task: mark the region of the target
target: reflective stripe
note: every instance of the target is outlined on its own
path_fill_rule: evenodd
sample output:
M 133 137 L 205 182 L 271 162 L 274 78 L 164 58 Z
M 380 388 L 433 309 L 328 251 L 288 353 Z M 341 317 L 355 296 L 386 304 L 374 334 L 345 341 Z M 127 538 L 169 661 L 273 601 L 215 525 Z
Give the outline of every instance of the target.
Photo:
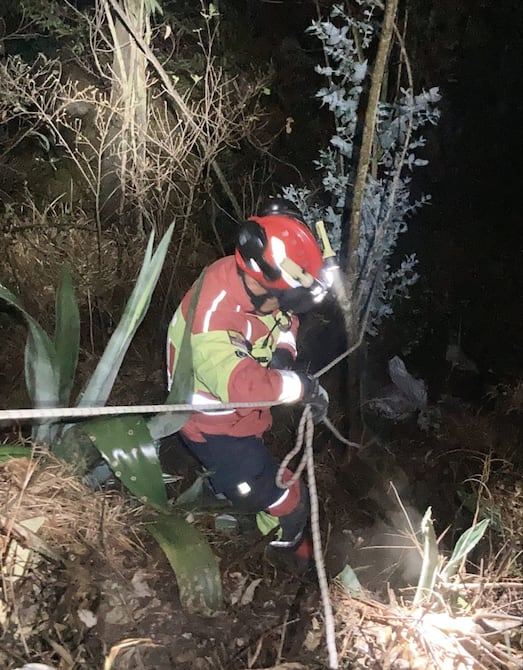
M 198 405 L 221 404 L 221 401 L 215 398 L 209 397 L 197 392 L 192 395 L 192 405 Z M 202 410 L 201 414 L 210 415 L 221 415 L 234 414 L 235 410 L 232 410 L 203 411 Z
M 276 343 L 277 345 L 284 344 L 290 345 L 296 352 L 296 340 L 291 330 L 286 332 L 280 332 Z
M 301 286 L 300 282 L 291 276 L 281 265 L 282 261 L 288 256 L 285 244 L 282 240 L 276 237 L 269 237 L 269 243 L 276 266 L 281 270 L 283 280 L 291 287 L 297 287 Z
M 210 321 L 214 312 L 215 312 L 219 304 L 228 293 L 223 289 L 213 301 L 210 308 L 206 313 L 204 320 L 202 332 L 208 332 L 209 330 Z
M 285 501 L 289 494 L 289 489 L 286 489 L 282 495 L 272 504 L 266 509 L 270 509 L 269 510 Z
M 278 371 L 282 378 L 282 390 L 278 399 L 280 401 L 286 403 L 292 403 L 297 401 L 301 398 L 303 390 L 302 383 L 298 374 L 292 371 L 286 370 L 278 370 Z
M 240 494 L 245 496 L 247 495 L 251 492 L 251 488 L 249 484 L 246 482 L 242 482 L 237 485 L 237 489 Z

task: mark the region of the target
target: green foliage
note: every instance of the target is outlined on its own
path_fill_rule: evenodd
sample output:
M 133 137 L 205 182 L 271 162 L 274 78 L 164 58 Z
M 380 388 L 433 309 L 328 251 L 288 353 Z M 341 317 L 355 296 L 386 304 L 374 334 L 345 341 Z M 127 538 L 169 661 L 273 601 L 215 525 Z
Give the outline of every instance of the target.
M 0 446 L 0 463 L 3 462 L 8 461 L 14 458 L 26 457 L 30 457 L 32 453 L 30 449 L 26 447 L 18 445 L 10 445 L 6 444 Z
M 189 523 L 179 514 L 169 509 L 158 453 L 158 444 L 151 436 L 143 417 L 123 416 L 114 418 L 93 420 L 84 425 L 84 431 L 117 476 L 133 495 L 159 512 L 160 516 L 147 524 L 147 528 L 163 550 L 176 576 L 182 604 L 188 611 L 211 616 L 221 605 L 222 597 L 220 573 L 218 563 L 204 535 Z
M 48 408 L 68 405 L 70 394 L 74 381 L 78 356 L 80 329 L 79 313 L 74 289 L 69 271 L 65 268 L 62 273 L 56 299 L 55 336 L 53 340 L 31 315 L 25 310 L 18 297 L 0 284 L 0 298 L 16 309 L 27 320 L 28 334 L 25 352 L 25 372 L 26 384 L 30 398 L 35 408 Z M 172 224 L 153 253 L 154 233 L 150 236 L 144 260 L 137 280 L 122 317 L 109 342 L 94 372 L 78 400 L 78 406 L 103 406 L 108 398 L 124 357 L 138 327 L 144 318 L 161 271 L 173 230 Z M 33 440 L 47 444 L 55 443 L 55 448 L 63 459 L 75 463 L 77 457 L 82 457 L 82 441 L 77 441 L 74 460 L 70 460 L 67 451 L 56 444 L 59 440 L 58 425 L 44 422 L 33 431 Z M 87 447 L 84 462 L 90 461 Z
M 147 527 L 166 555 L 178 581 L 181 601 L 187 609 L 206 615 L 214 613 L 221 606 L 221 580 L 217 562 L 204 536 L 181 516 L 170 512 L 157 451 L 158 444 L 151 434 L 143 416 L 126 416 L 96 419 L 69 427 L 61 439 L 54 441 L 53 450 L 56 455 L 74 465 L 78 473 L 84 473 L 103 457 L 117 476 L 132 494 L 161 514 L 159 518 L 150 522 Z M 76 368 L 80 325 L 77 305 L 70 274 L 64 270 L 56 297 L 56 325 L 54 342 L 25 310 L 16 296 L 0 284 L 0 297 L 24 315 L 29 327 L 26 351 L 26 382 L 32 398 L 39 406 L 54 407 L 68 400 Z M 153 254 L 154 235 L 150 237 L 142 267 L 121 319 L 79 401 L 79 406 L 96 406 L 105 404 L 130 343 L 148 308 L 164 262 L 173 230 L 171 225 Z M 187 400 L 192 391 L 192 368 L 190 346 L 191 325 L 203 278 L 203 272 L 195 287 L 189 310 L 186 333 L 183 337 L 181 363 L 176 367 L 177 382 L 170 393 L 168 401 Z M 0 459 L 28 454 L 10 447 L 0 452 Z M 184 414 L 176 424 L 168 424 L 169 432 L 175 432 L 188 418 Z M 46 441 L 52 441 L 53 436 L 48 432 Z
M 341 572 L 337 575 L 336 579 L 348 594 L 355 597 L 363 597 L 363 590 L 360 582 L 354 570 L 347 563 Z
M 176 575 L 181 601 L 186 610 L 205 615 L 215 614 L 220 608 L 222 603 L 222 586 L 216 557 L 212 552 L 208 543 L 202 533 L 180 516 L 174 515 L 163 515 L 148 525 L 148 530 L 155 538 L 165 553 L 172 568 Z
M 56 316 L 55 332 L 56 370 L 58 378 L 58 399 L 60 404 L 64 406 L 68 405 L 77 367 L 80 336 L 80 319 L 78 306 L 70 272 L 64 267 L 61 276 L 61 280 L 57 291 L 55 312 Z
M 448 580 L 456 574 L 461 563 L 482 538 L 489 524 L 489 520 L 485 519 L 467 529 L 458 540 L 450 558 L 442 571 L 440 575 L 443 580 Z
M 425 513 L 421 523 L 421 530 L 424 538 L 423 557 L 421 571 L 413 604 L 417 604 L 432 597 L 438 574 L 439 562 L 439 556 L 436 536 L 434 530 L 430 506 Z
M 161 240 L 154 255 L 153 248 L 154 234 L 151 234 L 142 266 L 133 291 L 127 303 L 123 314 L 94 372 L 78 400 L 78 406 L 103 406 L 108 398 L 124 357 L 138 327 L 142 321 L 149 306 L 152 295 L 160 274 L 174 228 L 173 223 Z
M 43 328 L 25 309 L 18 298 L 4 286 L 0 285 L 0 298 L 15 308 L 24 318 L 28 326 L 28 334 L 25 350 L 25 376 L 27 389 L 34 408 L 46 408 L 59 406 L 68 403 L 70 391 L 74 380 L 78 355 L 79 341 L 79 316 L 74 289 L 68 268 L 63 268 L 56 302 L 56 322 L 55 337 L 53 341 Z M 33 432 L 33 440 L 44 443 L 49 443 L 57 436 L 57 427 L 48 422 L 43 422 Z
M 429 506 L 422 520 L 421 528 L 424 539 L 423 560 L 421 572 L 413 604 L 429 603 L 437 593 L 440 599 L 444 597 L 442 587 L 446 586 L 451 578 L 455 576 L 460 566 L 467 556 L 482 538 L 489 524 L 487 519 L 473 525 L 460 536 L 448 561 L 441 570 L 441 565 L 443 561 L 439 554 L 431 516 L 431 509 Z
M 21 0 L 19 10 L 29 28 L 35 28 L 46 36 L 61 42 L 66 42 L 71 49 L 78 55 L 83 54 L 89 42 L 89 29 L 86 15 L 89 10 L 85 9 L 78 11 L 73 4 L 64 3 L 59 0 Z M 26 31 L 31 34 L 31 30 Z
M 196 281 L 186 317 L 186 325 L 182 340 L 175 370 L 173 372 L 173 380 L 169 394 L 166 400 L 166 404 L 186 404 L 192 395 L 194 378 L 191 345 L 191 339 L 192 325 L 197 304 L 203 282 L 205 269 Z M 158 414 L 151 418 L 148 423 L 149 432 L 156 439 L 175 433 L 183 426 L 189 417 L 189 412 L 175 412 L 177 413 Z
M 167 507 L 167 498 L 160 464 L 157 454 L 158 445 L 151 437 L 143 417 L 126 415 L 118 417 L 96 419 L 88 422 L 84 427 L 84 431 L 118 478 L 137 498 L 156 509 L 165 511 Z

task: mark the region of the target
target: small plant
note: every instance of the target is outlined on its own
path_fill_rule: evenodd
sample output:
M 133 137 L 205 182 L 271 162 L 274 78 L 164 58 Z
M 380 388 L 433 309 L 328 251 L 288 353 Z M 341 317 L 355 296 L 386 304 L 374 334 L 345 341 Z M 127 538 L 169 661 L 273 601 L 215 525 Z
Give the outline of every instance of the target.
M 468 555 L 482 538 L 489 524 L 487 518 L 474 524 L 461 535 L 456 544 L 449 559 L 445 562 L 439 554 L 436 537 L 434 531 L 430 506 L 424 516 L 421 523 L 421 529 L 424 539 L 422 569 L 413 603 L 414 605 L 427 604 L 437 599 L 446 601 L 445 592 L 449 589 L 449 585 Z

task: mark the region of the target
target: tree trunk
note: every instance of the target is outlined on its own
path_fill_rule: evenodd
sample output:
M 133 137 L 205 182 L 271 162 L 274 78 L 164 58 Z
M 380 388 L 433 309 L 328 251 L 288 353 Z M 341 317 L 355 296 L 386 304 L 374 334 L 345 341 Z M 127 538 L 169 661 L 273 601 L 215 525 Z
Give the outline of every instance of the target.
M 126 210 L 126 199 L 131 190 L 136 200 L 136 211 L 140 220 L 140 201 L 145 195 L 146 144 L 148 120 L 147 73 L 147 58 L 130 34 L 127 26 L 117 15 L 114 19 L 109 3 L 102 0 L 103 7 L 109 26 L 113 42 L 113 51 L 111 101 L 112 118 L 103 159 L 102 199 L 106 214 L 116 214 L 121 218 Z M 143 38 L 148 45 L 151 36 L 150 19 L 145 6 L 145 0 L 121 0 L 118 4 L 128 17 L 129 27 Z
M 378 103 L 386 73 L 386 69 L 398 4 L 398 0 L 387 0 L 379 43 L 371 79 L 356 178 L 352 195 L 352 206 L 349 235 L 348 260 L 348 268 L 346 273 L 347 303 L 343 310 L 347 332 L 349 348 L 355 345 L 362 337 L 362 346 L 352 353 L 349 359 L 349 374 L 347 394 L 350 429 L 350 439 L 356 442 L 360 441 L 363 431 L 363 422 L 361 412 L 361 377 L 366 358 L 363 331 L 366 327 L 363 305 L 355 304 L 354 293 L 361 267 L 358 255 L 361 233 L 361 212 L 364 199 L 366 181 L 372 156 Z

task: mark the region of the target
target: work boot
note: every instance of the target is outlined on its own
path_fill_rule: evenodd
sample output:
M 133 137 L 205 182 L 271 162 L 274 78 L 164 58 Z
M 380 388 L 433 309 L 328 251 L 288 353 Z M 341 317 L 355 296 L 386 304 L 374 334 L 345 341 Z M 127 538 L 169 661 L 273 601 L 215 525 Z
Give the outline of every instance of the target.
M 314 568 L 314 563 L 312 542 L 308 535 L 304 535 L 300 541 L 292 547 L 273 546 L 277 543 L 272 543 L 268 545 L 265 552 L 267 560 L 277 569 L 298 576 L 304 576 Z

